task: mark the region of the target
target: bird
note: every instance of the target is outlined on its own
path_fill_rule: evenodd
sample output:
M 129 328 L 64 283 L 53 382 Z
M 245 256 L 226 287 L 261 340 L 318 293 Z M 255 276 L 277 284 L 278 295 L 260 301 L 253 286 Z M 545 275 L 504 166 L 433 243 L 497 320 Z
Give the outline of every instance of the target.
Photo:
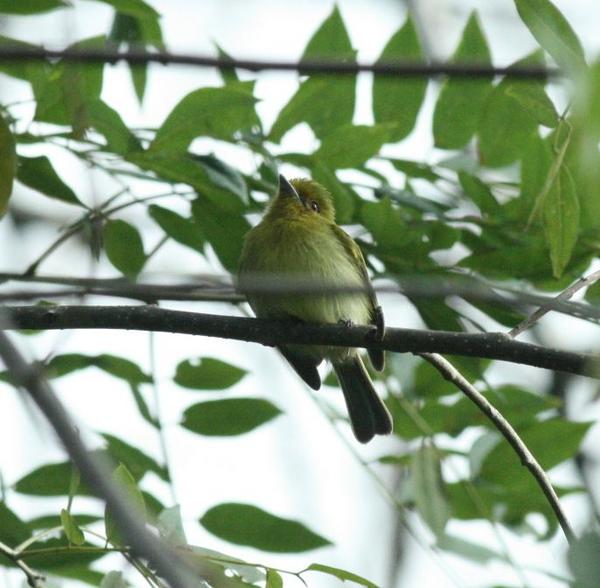
M 241 254 L 238 273 L 238 288 L 244 294 L 257 317 L 315 323 L 340 323 L 348 325 L 372 325 L 375 337 L 383 337 L 384 319 L 369 277 L 365 261 L 359 246 L 335 221 L 334 203 L 330 192 L 316 181 L 306 178 L 287 179 L 280 174 L 277 191 L 271 200 L 261 221 L 246 234 Z M 290 344 L 280 346 L 279 350 L 296 372 L 312 389 L 319 390 L 321 383 L 318 367 L 324 359 L 330 360 L 341 387 L 354 436 L 360 443 L 367 443 L 376 435 L 389 435 L 393 430 L 392 416 L 376 391 L 357 349 L 339 346 Z M 264 287 L 266 279 L 284 283 L 288 280 L 304 280 L 317 285 L 337 284 L 357 291 L 332 293 L 276 291 L 269 293 Z M 367 349 L 372 366 L 380 372 L 384 366 L 383 349 Z

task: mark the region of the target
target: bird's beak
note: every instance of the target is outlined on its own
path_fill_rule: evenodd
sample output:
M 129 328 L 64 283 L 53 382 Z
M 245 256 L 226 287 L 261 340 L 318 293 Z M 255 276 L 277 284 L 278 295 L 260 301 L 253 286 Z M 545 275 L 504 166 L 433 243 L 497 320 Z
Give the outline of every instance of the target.
M 306 203 L 291 184 L 284 176 L 280 174 L 279 177 L 278 194 L 284 197 L 288 197 L 295 198 L 305 207 L 307 206 Z

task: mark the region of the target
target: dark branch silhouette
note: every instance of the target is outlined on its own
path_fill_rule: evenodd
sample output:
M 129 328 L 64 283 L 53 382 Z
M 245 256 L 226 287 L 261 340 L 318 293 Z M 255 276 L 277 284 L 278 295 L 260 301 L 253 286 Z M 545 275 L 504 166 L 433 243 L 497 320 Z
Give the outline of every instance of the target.
M 11 320 L 0 322 L 1 329 L 120 329 L 180 333 L 255 342 L 270 346 L 294 343 L 299 344 L 318 344 L 377 348 L 398 352 L 423 353 L 437 353 L 478 357 L 505 361 L 592 377 L 600 377 L 600 356 L 554 349 L 516 341 L 502 333 L 467 333 L 388 328 L 382 340 L 376 340 L 371 328 L 362 326 L 324 325 L 196 313 L 162 309 L 152 306 L 43 306 L 4 306 L 5 315 Z
M 251 71 L 295 71 L 301 74 L 321 74 L 354 75 L 365 72 L 370 72 L 379 75 L 403 77 L 438 77 L 487 78 L 497 76 L 509 76 L 513 78 L 543 80 L 564 75 L 561 70 L 537 65 L 497 67 L 484 64 L 470 63 L 448 63 L 382 62 L 367 64 L 330 60 L 277 61 L 242 59 L 154 51 L 150 52 L 143 49 L 130 49 L 126 51 L 115 49 L 64 49 L 60 50 L 6 45 L 0 49 L 0 61 L 8 62 L 55 59 L 79 63 L 107 63 L 113 65 L 121 61 L 136 65 L 149 63 L 174 64 L 202 67 L 215 67 L 226 70 L 239 69 Z

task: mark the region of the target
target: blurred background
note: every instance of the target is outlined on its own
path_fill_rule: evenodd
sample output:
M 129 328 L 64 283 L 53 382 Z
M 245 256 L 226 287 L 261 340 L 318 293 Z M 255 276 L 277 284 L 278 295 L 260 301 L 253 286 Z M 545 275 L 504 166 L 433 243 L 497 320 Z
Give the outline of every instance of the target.
M 479 565 L 431 548 L 432 533 L 409 511 L 400 522 L 385 493 L 402 495 L 404 480 L 381 465 L 373 466 L 385 488 L 360 464 L 402 450 L 400 439 L 378 438 L 366 447 L 357 445 L 346 425 L 335 430 L 304 385 L 273 350 L 255 344 L 188 336 L 129 332 L 75 331 L 44 333 L 18 341 L 27 356 L 40 359 L 56 353 L 111 353 L 129 358 L 156 375 L 156 391 L 166 429 L 166 446 L 174 477 L 174 496 L 156 477 L 145 478 L 144 485 L 166 504 L 180 503 L 189 542 L 288 569 L 301 569 L 314 561 L 351 570 L 384 587 L 473 587 L 487 585 L 526 585 L 544 588 L 563 586 L 565 541 L 558 533 L 549 545 L 482 522 L 451 522 L 449 531 L 485 547 L 506 549 L 515 562 L 556 574 L 528 572 L 524 581 L 510 564 L 492 560 Z M 308 40 L 335 5 L 327 0 L 283 2 L 276 0 L 149 0 L 161 15 L 164 39 L 169 51 L 213 55 L 216 43 L 233 57 L 275 60 L 298 60 Z M 372 62 L 411 11 L 429 58 L 444 60 L 452 54 L 471 10 L 477 9 L 496 65 L 508 65 L 537 46 L 509 0 L 376 0 L 341 0 L 337 2 L 360 62 Z M 249 371 L 233 391 L 268 398 L 283 410 L 283 416 L 241 438 L 201 438 L 177 426 L 182 411 L 195 399 L 194 392 L 176 387 L 171 378 L 179 361 L 202 356 L 217 357 Z M 127 385 L 97 371 L 64 377 L 54 385 L 91 444 L 99 444 L 98 432 L 113 433 L 161 459 L 162 449 L 154 431 L 140 419 Z M 252 503 L 280 516 L 301 520 L 333 543 L 315 553 L 292 555 L 266 554 L 222 542 L 202 529 L 196 519 L 211 506 L 227 501 Z M 181 98 L 196 88 L 221 83 L 216 71 L 206 68 L 150 65 L 146 98 L 140 107 L 126 65 L 106 66 L 102 99 L 115 108 L 131 128 L 158 127 Z M 65 455 L 41 416 L 11 389 L 0 384 L 0 470 L 6 487 L 40 464 L 63 460 Z M 0 222 L 0 270 L 19 272 L 45 250 L 60 228 L 73 220 L 70 206 L 38 196 L 19 183 L 13 196 L 13 214 Z M 34 17 L 0 18 L 0 34 L 56 49 L 109 30 L 114 13 L 110 7 L 95 1 L 73 0 L 74 10 L 61 10 Z M 84 202 L 93 205 L 119 190 L 118 182 L 89 168 L 60 148 L 51 154 L 56 170 Z M 204 259 L 172 242 L 160 249 L 144 272 L 154 281 L 201 273 L 224 273 L 215 257 Z M 112 277 L 118 275 L 106 259 L 90 260 L 79 240 L 71 240 L 41 264 L 43 274 Z M 267 129 L 298 86 L 297 74 L 265 72 L 257 75 L 241 72 L 242 78 L 257 79 L 258 111 Z M 431 84 L 415 130 L 408 139 L 388 150 L 391 155 L 419 161 L 436 162 L 430 129 L 436 86 Z M 577 32 L 589 57 L 598 57 L 600 4 L 592 0 L 555 2 Z M 576 319 L 553 316 L 545 319 L 538 334 L 546 344 L 560 346 L 565 332 L 578 332 L 569 343 L 573 350 L 587 350 L 597 335 L 591 326 Z M 494 383 L 523 381 L 542 390 L 562 385 L 546 371 L 498 363 L 489 376 Z M 12 111 L 23 121 L 31 120 L 34 106 L 26 84 L 0 74 L 0 103 L 16 103 Z M 389 326 L 422 328 L 422 322 L 410 304 L 397 295 L 380 296 Z M 199 151 L 212 151 L 243 171 L 252 172 L 253 164 L 246 151 L 205 139 L 193 144 Z M 587 402 L 595 390 L 583 379 L 574 383 L 566 411 L 571 419 L 595 418 Z M 145 250 L 151 250 L 162 238 L 157 226 L 133 207 L 122 214 L 143 230 Z M 308 127 L 302 125 L 286 135 L 282 148 L 309 153 L 317 141 Z M 582 527 L 590 515 L 585 497 L 565 497 L 564 506 L 575 525 Z M 369 124 L 368 90 L 371 80 L 367 74 L 359 79 L 356 123 Z M 244 312 L 227 304 L 170 303 L 168 307 L 224 314 Z M 25 517 L 35 516 L 36 500 L 14 496 L 10 504 Z M 578 478 L 573 465 L 554 469 L 553 481 L 571 483 Z M 584 446 L 592 460 L 598 457 L 599 434 L 593 428 Z M 343 411 L 341 395 L 326 387 L 316 394 Z M 16 572 L 0 571 L 0 583 L 10 587 L 24 583 Z M 157 185 L 133 181 L 137 195 L 156 193 Z M 309 586 L 337 586 L 340 582 L 314 574 Z M 101 570 L 124 566 L 122 560 L 105 558 L 97 565 Z M 392 360 L 408 368 L 415 360 L 410 356 Z M 591 466 L 592 487 L 597 487 L 598 469 Z M 39 513 L 47 512 L 48 499 L 39 499 Z M 562 88 L 554 87 L 553 96 L 564 103 Z M 107 300 L 88 297 L 87 304 L 105 304 Z M 467 447 L 471 441 L 468 434 L 457 441 Z M 293 166 L 283 166 L 283 173 L 294 175 Z M 286 586 L 302 585 L 286 577 Z M 40 155 L 33 146 L 25 155 Z

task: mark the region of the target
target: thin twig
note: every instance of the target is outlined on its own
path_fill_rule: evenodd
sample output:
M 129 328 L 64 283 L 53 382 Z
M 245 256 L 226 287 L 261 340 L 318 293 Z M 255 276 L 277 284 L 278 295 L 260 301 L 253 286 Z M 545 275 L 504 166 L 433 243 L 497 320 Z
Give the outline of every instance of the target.
M 151 306 L 3 306 L 6 321 L 0 320 L 0 329 L 108 329 L 154 331 L 198 335 L 255 342 L 270 346 L 279 346 L 285 344 L 312 344 L 380 349 L 404 353 L 441 353 L 494 359 L 593 377 L 600 378 L 600 355 L 570 352 L 516 341 L 501 333 L 468 333 L 389 328 L 382 339 L 375 338 L 371 327 L 305 323 L 268 319 L 259 319 L 169 310 Z
M 557 303 L 568 301 L 575 293 L 584 287 L 591 285 L 600 279 L 600 269 L 590 274 L 581 278 L 554 298 L 539 308 L 527 318 L 507 333 L 508 337 L 515 338 L 535 324 L 541 318 L 546 314 L 556 309 Z
M 0 61 L 8 62 L 55 59 L 79 63 L 105 63 L 113 65 L 122 61 L 131 64 L 140 65 L 152 63 L 185 65 L 207 67 L 217 67 L 225 70 L 240 69 L 252 71 L 295 71 L 301 74 L 322 74 L 355 75 L 362 72 L 370 72 L 384 76 L 430 77 L 447 76 L 469 78 L 485 78 L 508 75 L 515 78 L 543 80 L 564 75 L 559 69 L 533 65 L 523 66 L 494 67 L 486 64 L 470 63 L 449 63 L 381 62 L 366 64 L 337 60 L 270 61 L 266 60 L 236 59 L 188 54 L 179 54 L 162 51 L 149 52 L 143 49 L 130 49 L 126 51 L 115 49 L 81 49 L 69 48 L 61 50 L 48 49 L 41 47 L 4 46 L 0 50 Z
M 31 283 L 44 283 L 85 288 L 85 293 L 126 298 L 151 302 L 162 300 L 231 302 L 236 304 L 246 299 L 236 291 L 230 276 L 217 274 L 186 277 L 191 281 L 166 284 L 143 282 L 132 282 L 124 278 L 82 278 L 67 276 L 27 275 L 11 272 L 0 272 L 0 281 L 11 281 Z M 552 310 L 596 323 L 600 322 L 600 308 L 591 305 L 560 300 L 524 291 L 519 291 L 495 284 L 482 283 L 459 276 L 440 278 L 419 276 L 414 278 L 404 277 L 401 284 L 375 283 L 374 290 L 379 293 L 401 294 L 412 297 L 441 298 L 454 295 L 470 301 L 486 301 L 500 306 L 521 310 L 526 306 L 537 306 L 552 305 Z M 331 294 L 364 292 L 364 287 L 337 283 L 325 284 L 297 277 L 287 279 L 283 277 L 262 276 L 246 289 L 251 293 L 286 294 Z M 0 294 L 0 300 L 20 300 L 58 296 L 42 292 L 38 295 L 30 294 L 23 298 L 9 293 Z
M 449 361 L 437 354 L 421 353 L 419 355 L 437 369 L 444 378 L 457 386 L 490 420 L 512 447 L 519 457 L 522 463 L 532 474 L 548 501 L 569 543 L 575 539 L 575 535 L 565 514 L 561 507 L 559 499 L 547 475 L 528 448 L 511 425 L 493 405 L 472 385 L 458 371 Z
M 16 566 L 22 570 L 26 577 L 28 585 L 34 588 L 44 588 L 45 584 L 45 576 L 29 567 L 29 565 L 25 563 L 17 552 L 5 544 L 0 541 L 0 553 L 13 562 Z

